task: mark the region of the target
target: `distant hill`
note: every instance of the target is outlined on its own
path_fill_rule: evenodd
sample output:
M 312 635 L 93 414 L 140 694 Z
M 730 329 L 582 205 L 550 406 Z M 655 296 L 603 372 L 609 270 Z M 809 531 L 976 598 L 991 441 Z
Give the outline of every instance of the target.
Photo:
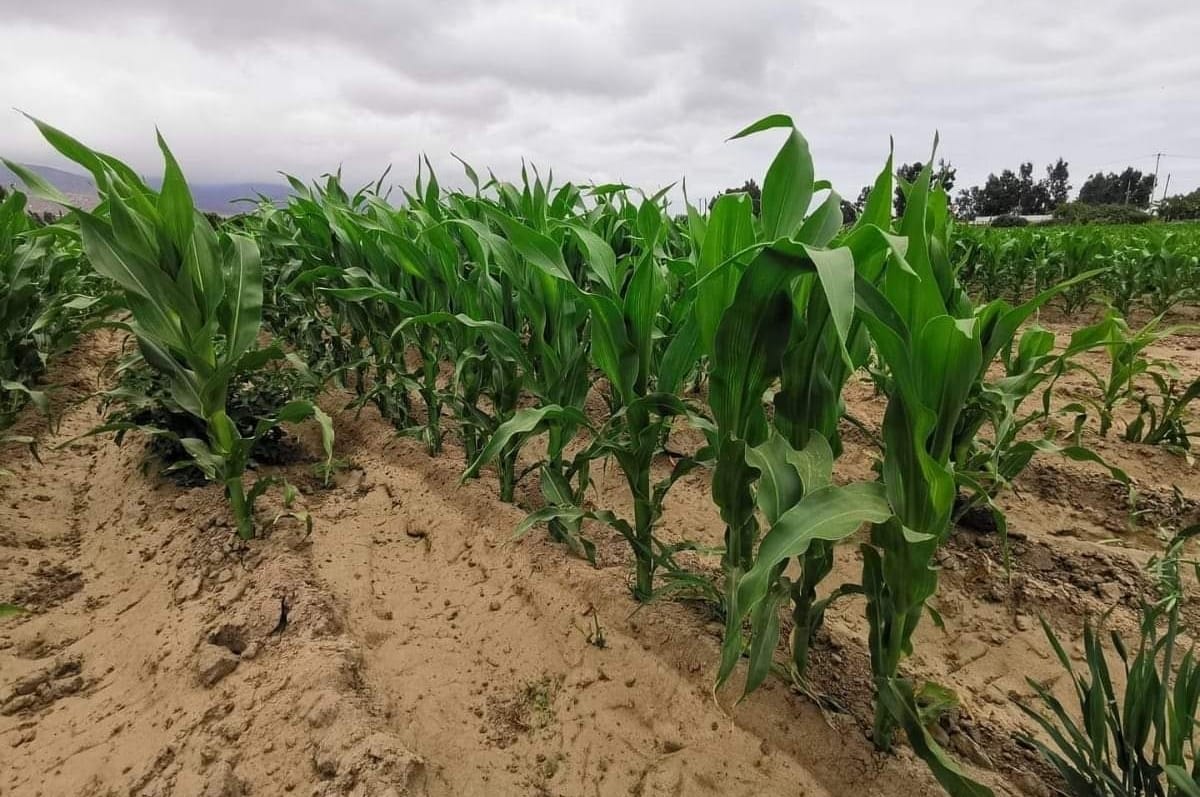
M 243 199 L 257 200 L 259 193 L 275 202 L 284 201 L 290 194 L 290 188 L 280 184 L 245 182 L 223 183 L 192 183 L 190 186 L 196 206 L 201 210 L 226 215 L 230 215 L 246 211 L 251 205 L 236 200 Z M 82 207 L 89 208 L 94 207 L 98 201 L 94 184 L 90 177 L 47 166 L 24 164 L 30 169 L 44 178 Z M 22 181 L 6 167 L 0 164 L 0 185 L 22 187 Z M 54 205 L 30 198 L 30 209 L 40 212 L 57 209 Z M 156 189 L 161 183 L 161 178 L 149 178 L 148 183 Z
M 40 175 L 65 194 L 76 204 L 85 208 L 90 208 L 96 205 L 98 201 L 93 181 L 88 177 L 51 167 L 29 164 L 23 164 L 29 169 Z M 23 182 L 10 170 L 0 162 L 0 186 L 23 188 Z M 60 209 L 57 205 L 30 197 L 28 205 L 29 210 L 39 213 L 59 211 Z

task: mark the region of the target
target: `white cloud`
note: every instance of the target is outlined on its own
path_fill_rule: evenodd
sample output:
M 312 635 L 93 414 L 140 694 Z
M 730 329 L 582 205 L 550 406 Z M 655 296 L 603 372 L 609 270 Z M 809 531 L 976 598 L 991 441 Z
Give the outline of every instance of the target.
M 798 3 L 749 0 L 734 4 L 692 0 L 581 2 L 327 2 L 76 0 L 42 4 L 0 0 L 5 33 L 0 97 L 151 173 L 159 171 L 152 127 L 159 126 L 194 179 L 270 179 L 277 169 L 308 177 L 342 166 L 349 180 L 366 182 L 393 162 L 398 180 L 413 174 L 418 153 L 426 152 L 448 182 L 460 173 L 449 152 L 511 176 L 525 157 L 562 179 L 621 179 L 654 188 L 687 176 L 691 194 L 702 196 L 765 172 L 775 140 L 722 143 L 737 128 L 768 112 L 791 112 L 810 140 L 820 173 L 850 197 L 878 171 L 892 135 L 901 161 L 925 157 L 935 129 L 941 131 L 942 153 L 959 167 L 959 185 L 978 183 L 990 172 L 1032 159 L 1037 169 L 1060 155 L 1070 161 L 1075 185 L 1096 169 L 1153 168 L 1152 151 L 1199 157 L 1200 16 L 1191 0 L 1168 0 L 1151 8 L 1135 2 L 923 2 Z M 0 154 L 27 162 L 58 163 L 27 122 L 16 113 L 0 113 Z M 1165 158 L 1174 190 L 1200 186 L 1200 158 Z

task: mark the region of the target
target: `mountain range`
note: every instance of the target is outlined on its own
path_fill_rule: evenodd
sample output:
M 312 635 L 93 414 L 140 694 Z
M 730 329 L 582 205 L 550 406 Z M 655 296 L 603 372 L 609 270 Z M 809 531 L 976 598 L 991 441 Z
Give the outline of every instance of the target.
M 279 184 L 248 182 L 223 182 L 203 183 L 189 182 L 195 206 L 200 210 L 225 215 L 232 215 L 247 210 L 251 205 L 237 200 L 254 199 L 260 194 L 275 202 L 286 200 L 291 192 L 287 186 Z M 31 164 L 21 164 L 48 181 L 80 206 L 87 208 L 95 206 L 98 201 L 95 185 L 90 177 L 56 168 Z M 22 187 L 22 181 L 5 166 L 0 163 L 0 186 L 10 186 Z M 39 212 L 57 210 L 57 205 L 30 198 L 30 209 Z M 161 183 L 161 178 L 147 178 L 148 184 L 157 188 Z

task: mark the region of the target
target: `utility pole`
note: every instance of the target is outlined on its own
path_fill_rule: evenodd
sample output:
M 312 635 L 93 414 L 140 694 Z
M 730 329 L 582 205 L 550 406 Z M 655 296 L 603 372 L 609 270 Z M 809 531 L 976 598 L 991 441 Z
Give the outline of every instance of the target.
M 1158 185 L 1159 162 L 1164 153 L 1160 152 L 1155 154 L 1156 162 L 1154 174 L 1154 179 L 1150 199 L 1150 204 L 1153 205 L 1153 197 Z M 1165 199 L 1165 192 L 1164 197 Z

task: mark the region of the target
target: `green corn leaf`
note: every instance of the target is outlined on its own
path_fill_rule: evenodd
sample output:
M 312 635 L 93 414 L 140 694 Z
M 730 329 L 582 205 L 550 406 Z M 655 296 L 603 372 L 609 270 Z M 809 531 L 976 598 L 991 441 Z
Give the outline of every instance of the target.
M 789 463 L 794 467 L 801 481 L 805 493 L 812 493 L 832 484 L 834 453 L 827 439 L 818 432 L 810 431 L 809 439 L 804 448 L 798 451 L 793 449 L 788 451 L 786 455 Z
M 164 159 L 164 176 L 159 194 L 157 210 L 170 239 L 180 253 L 186 252 L 192 243 L 196 217 L 192 196 L 178 163 L 160 133 L 156 131 L 158 145 Z M 208 286 L 201 284 L 202 292 L 207 294 L 210 290 L 205 290 Z M 208 275 L 199 273 L 197 277 L 202 280 Z
M 518 410 L 513 417 L 502 423 L 461 477 L 463 481 L 478 474 L 481 468 L 497 457 L 501 451 L 512 442 L 519 441 L 553 423 L 563 424 L 576 427 L 586 427 L 590 424 L 582 411 L 574 407 L 564 407 L 557 405 L 549 405 L 543 407 Z
M 563 259 L 560 247 L 552 239 L 495 210 L 492 215 L 502 227 L 508 240 L 521 256 L 548 275 L 568 283 L 575 284 Z
M 43 177 L 20 164 L 4 159 L 0 159 L 11 172 L 21 179 L 31 194 L 40 199 L 58 204 L 73 210 L 75 206 L 68 197 Z M 17 201 L 15 193 L 11 201 Z
M 311 418 L 317 422 L 321 432 L 323 449 L 325 456 L 325 473 L 331 473 L 336 436 L 331 417 L 315 403 L 304 400 L 293 400 L 284 405 L 273 418 L 261 420 L 256 426 L 254 438 L 259 438 L 270 429 L 281 424 L 297 424 Z
M 623 403 L 629 403 L 634 397 L 634 391 L 639 369 L 638 349 L 634 341 L 630 340 L 626 327 L 624 313 L 614 300 L 607 297 L 589 293 L 581 293 L 591 312 L 590 326 L 592 354 L 597 366 L 605 373 Z
M 720 197 L 712 206 L 698 260 L 696 276 L 702 281 L 696 286 L 695 314 L 699 328 L 699 336 L 705 353 L 712 357 L 718 325 L 722 315 L 733 300 L 741 268 L 733 264 L 723 266 L 717 274 L 712 273 L 754 243 L 752 205 L 749 197 L 743 194 L 727 194 Z
M 183 275 L 192 281 L 192 294 L 197 297 L 197 303 L 200 316 L 206 319 L 213 317 L 225 296 L 226 286 L 221 266 L 221 253 L 219 240 L 217 234 L 203 217 L 196 216 L 183 253 L 184 263 Z
M 1184 766 L 1175 764 L 1167 764 L 1164 769 L 1168 779 L 1173 786 L 1179 790 L 1184 797 L 1200 797 L 1200 784 Z
M 743 692 L 743 698 L 759 687 L 770 673 L 774 655 L 780 637 L 780 606 L 789 596 L 788 584 L 785 579 L 778 579 L 772 586 L 764 600 L 760 601 L 751 612 L 751 641 L 748 652 L 749 663 L 746 681 Z
M 492 321 L 480 321 L 461 313 L 457 314 L 438 312 L 414 316 L 403 321 L 391 336 L 395 338 L 406 329 L 417 326 L 446 324 L 457 325 L 480 332 L 496 350 L 515 363 L 526 373 L 532 373 L 534 368 L 517 333 L 502 324 Z
M 608 242 L 582 224 L 574 223 L 567 226 L 585 254 L 592 274 L 610 292 L 614 295 L 618 294 L 620 289 L 618 282 L 617 261 L 616 256 Z
M 771 250 L 763 250 L 747 268 L 739 281 L 734 300 L 723 315 L 718 329 L 713 358 L 709 401 L 719 427 L 754 444 L 761 442 L 765 420 L 761 405 L 762 396 L 769 383 L 778 373 L 794 311 L 790 297 L 785 289 L 789 282 L 802 271 L 790 259 Z
M 516 541 L 523 537 L 536 525 L 559 521 L 560 525 L 561 541 L 566 543 L 571 552 L 596 566 L 596 551 L 594 543 L 579 533 L 580 524 L 585 519 L 591 518 L 593 515 L 574 506 L 564 505 L 554 505 L 545 507 L 532 513 L 526 517 L 513 533 L 512 540 Z
M 796 468 L 788 458 L 795 452 L 781 435 L 773 431 L 763 443 L 745 449 L 746 463 L 759 472 L 760 476 L 756 485 L 756 503 L 768 524 L 775 524 L 780 516 L 800 500 L 804 492 L 804 485 Z M 832 456 L 828 464 L 832 467 Z
M 87 169 L 92 175 L 98 188 L 105 189 L 108 184 L 108 176 L 104 161 L 99 155 L 72 137 L 60 130 L 28 114 L 23 114 L 34 123 L 48 143 L 64 156 Z
M 775 566 L 791 557 L 802 555 L 815 540 L 835 542 L 844 539 L 866 523 L 881 523 L 893 515 L 882 484 L 871 482 L 840 486 L 832 485 L 810 493 L 781 515 L 762 540 L 753 566 L 741 581 L 738 590 L 738 605 L 743 612 L 750 610 L 766 596 Z
M 794 128 L 794 122 L 790 116 L 782 114 L 774 114 L 762 118 L 729 137 L 726 141 L 742 138 L 760 132 L 771 129 L 780 128 Z
M 836 191 L 830 191 L 829 195 L 815 211 L 804 221 L 796 235 L 796 239 L 813 246 L 827 246 L 843 227 L 842 198 Z
M 224 292 L 225 301 L 222 305 L 221 320 L 228 340 L 226 355 L 227 360 L 235 361 L 255 344 L 261 327 L 263 295 L 261 261 L 258 247 L 253 240 L 241 235 L 230 235 L 229 242 L 228 271 L 226 275 L 227 288 Z
M 661 392 L 676 393 L 687 376 L 696 366 L 701 353 L 701 333 L 696 316 L 689 313 L 681 328 L 672 336 L 660 363 L 656 388 Z
M 877 177 L 868 195 L 866 203 L 855 224 L 856 229 L 871 226 L 881 229 L 891 228 L 893 193 L 893 174 L 894 170 L 893 153 L 889 151 L 889 157 L 883 169 Z
M 183 438 L 179 441 L 196 464 L 210 481 L 217 481 L 220 474 L 224 472 L 226 459 L 212 451 L 207 442 L 194 438 Z
M 810 205 L 814 190 L 814 169 L 807 141 L 793 126 L 784 144 L 770 166 L 763 183 L 762 194 L 762 214 L 763 234 L 769 240 L 792 237 L 800 228 Z M 736 138 L 773 127 L 784 126 L 781 122 L 788 117 L 769 117 L 737 134 Z
M 852 251 L 847 248 L 823 249 L 805 247 L 806 254 L 811 261 L 819 277 L 820 288 L 824 294 L 834 326 L 838 348 L 848 368 L 854 367 L 846 346 L 854 313 L 856 272 Z
M 968 777 L 955 761 L 937 744 L 922 722 L 911 685 L 903 679 L 891 679 L 885 683 L 878 685 L 877 697 L 905 731 L 913 750 L 929 767 L 934 776 L 951 797 L 992 797 L 993 791 Z
M 652 348 L 654 344 L 655 322 L 657 314 L 667 294 L 667 284 L 654 258 L 644 257 L 635 268 L 624 301 L 623 313 L 631 343 L 636 350 L 639 370 L 637 379 L 630 389 L 645 388 L 651 363 Z
M 110 231 L 100 220 L 90 214 L 77 213 L 84 248 L 93 267 L 100 273 L 116 282 L 123 288 L 143 300 L 134 311 L 138 322 L 167 345 L 182 348 L 178 309 L 184 305 L 184 300 L 176 287 L 156 265 L 117 247 Z
M 0 390 L 11 392 L 16 392 L 23 393 L 36 408 L 47 418 L 51 418 L 51 410 L 49 398 L 45 391 L 31 389 L 27 385 L 11 380 L 0 380 Z

